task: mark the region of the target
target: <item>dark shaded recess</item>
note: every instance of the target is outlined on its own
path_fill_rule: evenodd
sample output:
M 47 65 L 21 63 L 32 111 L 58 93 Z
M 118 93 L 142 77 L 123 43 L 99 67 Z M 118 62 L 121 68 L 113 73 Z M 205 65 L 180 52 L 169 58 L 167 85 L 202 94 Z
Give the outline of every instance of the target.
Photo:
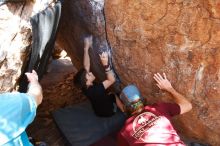
M 62 6 L 66 9 L 62 9 L 61 20 L 60 24 L 61 28 L 69 28 L 67 29 L 61 29 L 62 37 L 60 35 L 57 41 L 64 45 L 69 56 L 73 59 L 71 60 L 79 63 L 80 61 L 82 67 L 83 57 L 83 38 L 89 34 L 93 34 L 93 47 L 89 51 L 91 67 L 90 69 L 96 77 L 96 79 L 98 82 L 106 79 L 106 75 L 102 65 L 99 58 L 99 54 L 105 51 L 109 51 L 112 56 L 112 51 L 107 39 L 105 28 L 105 26 L 101 25 L 97 25 L 97 21 L 98 17 L 101 23 L 105 23 L 104 12 L 103 10 L 95 10 L 92 5 L 88 4 L 88 0 L 82 0 L 78 1 L 64 1 Z M 116 77 L 116 81 L 112 88 L 115 92 L 120 92 L 120 87 L 121 81 L 114 68 L 112 61 L 112 57 L 110 55 L 110 64 L 112 67 Z M 80 65 L 77 65 L 79 70 Z M 69 37 L 71 39 L 71 43 L 70 41 Z
M 38 73 L 39 79 L 39 80 L 42 79 L 43 75 L 46 71 L 48 62 L 54 48 L 54 45 L 56 38 L 57 31 L 61 13 L 61 3 L 59 0 L 55 5 L 54 7 L 49 7 L 44 10 L 41 12 L 33 16 L 30 21 L 31 21 L 32 29 L 33 33 L 32 37 L 33 41 L 32 47 L 29 59 L 23 73 L 22 74 L 20 79 L 19 90 L 21 92 L 26 92 L 28 83 L 27 79 L 24 73 L 32 71 L 33 69 Z

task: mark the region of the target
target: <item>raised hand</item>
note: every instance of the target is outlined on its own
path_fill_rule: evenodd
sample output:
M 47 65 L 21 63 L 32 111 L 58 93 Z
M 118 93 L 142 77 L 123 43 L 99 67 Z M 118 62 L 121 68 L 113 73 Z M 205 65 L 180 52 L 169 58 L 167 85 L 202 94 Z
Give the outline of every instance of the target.
M 184 96 L 175 90 L 172 86 L 169 80 L 168 81 L 165 73 L 164 72 L 162 77 L 159 73 L 156 74 L 154 74 L 154 79 L 156 80 L 157 84 L 157 85 L 160 89 L 165 90 L 172 94 L 172 98 L 176 104 L 177 103 L 180 107 L 180 114 L 186 113 L 187 112 L 191 110 L 192 109 L 192 105 L 190 101 Z
M 88 49 L 87 50 L 91 47 L 92 47 L 93 41 L 92 43 L 93 38 L 91 34 L 89 37 L 85 37 L 84 40 L 84 49 Z
M 34 82 L 38 82 L 38 76 L 36 72 L 34 71 L 36 70 L 32 70 L 32 73 L 27 72 L 27 73 L 24 74 L 27 76 L 29 82 L 33 83 Z
M 102 65 L 105 66 L 109 65 L 108 62 L 108 53 L 106 52 L 102 52 L 102 54 L 99 54 Z
M 165 73 L 164 72 L 162 77 L 162 75 L 159 74 L 161 73 L 157 73 L 153 75 L 155 76 L 153 77 L 157 83 L 157 86 L 162 90 L 164 90 L 169 91 L 173 89 L 173 88 L 170 82 L 167 78 Z

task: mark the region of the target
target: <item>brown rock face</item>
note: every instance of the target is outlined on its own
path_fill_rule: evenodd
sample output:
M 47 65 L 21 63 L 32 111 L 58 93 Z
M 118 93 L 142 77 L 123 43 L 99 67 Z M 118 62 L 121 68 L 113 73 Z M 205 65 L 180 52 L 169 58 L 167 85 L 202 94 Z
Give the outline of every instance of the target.
M 105 14 L 108 40 L 113 50 L 113 61 L 117 72 L 124 83 L 135 83 L 140 89 L 144 97 L 149 97 L 149 101 L 154 101 L 163 99 L 167 100 L 168 95 L 160 92 L 152 78 L 154 73 L 159 72 L 165 72 L 175 88 L 187 97 L 193 104 L 193 110 L 190 112 L 178 118 L 175 122 L 180 133 L 189 138 L 196 138 L 213 145 L 220 145 L 220 64 L 220 1 L 210 0 L 205 1 L 201 0 L 188 1 L 178 0 L 142 0 L 138 1 L 134 0 L 110 0 L 105 2 Z

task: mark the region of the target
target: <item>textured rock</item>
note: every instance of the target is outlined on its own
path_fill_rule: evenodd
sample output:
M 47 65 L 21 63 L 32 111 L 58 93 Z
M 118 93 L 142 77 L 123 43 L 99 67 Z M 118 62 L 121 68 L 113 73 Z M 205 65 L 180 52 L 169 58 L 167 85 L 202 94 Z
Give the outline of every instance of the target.
M 31 43 L 32 29 L 29 21 L 30 17 L 44 9 L 53 1 L 49 0 L 42 2 L 41 0 L 37 0 L 33 3 L 34 2 L 6 2 L 5 4 L 1 3 L 0 8 L 0 65 L 0 92 L 11 91 L 16 88 L 17 83 L 19 78 L 28 59 Z
M 0 59 L 1 64 L 0 75 L 0 83 L 1 87 L 0 90 L 3 91 L 11 91 L 14 87 L 17 81 L 17 80 L 21 73 L 22 64 L 26 59 L 29 51 L 28 46 L 30 45 L 31 29 L 27 19 L 30 14 L 29 6 L 27 7 L 26 8 L 24 3 L 16 3 L 16 5 L 12 4 L 2 5 L 0 11 L 1 22 L 0 23 L 0 50 L 1 48 L 0 54 L 1 52 Z
M 144 97 L 149 97 L 149 101 L 154 101 L 162 99 L 167 100 L 169 95 L 162 92 L 156 87 L 152 77 L 155 72 L 164 72 L 168 74 L 168 78 L 172 80 L 174 87 L 186 96 L 193 104 L 193 111 L 178 118 L 175 122 L 180 133 L 189 138 L 195 138 L 213 145 L 220 145 L 220 79 L 220 4 L 220 0 L 196 0 L 192 1 L 182 0 L 142 0 L 138 1 L 134 0 L 113 0 L 105 2 L 105 13 L 108 39 L 113 50 L 113 61 L 117 72 L 124 83 L 136 83 L 142 92 Z
M 99 60 L 99 53 L 103 51 L 110 51 L 108 43 L 106 39 L 105 26 L 105 21 L 103 13 L 104 4 L 104 0 L 83 0 L 77 1 L 73 0 L 63 1 L 63 6 L 60 23 L 60 27 L 59 32 L 57 38 L 57 44 L 66 51 L 71 58 L 74 64 L 78 69 L 82 67 L 83 51 L 83 39 L 86 35 L 91 34 L 93 35 L 93 48 L 89 50 L 92 62 L 91 63 L 91 69 L 96 76 L 100 79 L 104 79 L 105 75 L 101 64 Z

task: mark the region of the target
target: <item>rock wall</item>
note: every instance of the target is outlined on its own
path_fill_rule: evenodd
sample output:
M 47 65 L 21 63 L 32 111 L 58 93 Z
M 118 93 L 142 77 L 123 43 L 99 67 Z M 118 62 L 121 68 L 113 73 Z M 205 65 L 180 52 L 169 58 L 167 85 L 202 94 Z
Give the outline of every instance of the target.
M 137 0 L 82 0 L 78 1 L 71 0 L 64 1 L 60 28 L 57 42 L 62 48 L 66 50 L 71 57 L 73 63 L 79 68 L 82 66 L 83 50 L 83 38 L 85 34 L 91 33 L 94 37 L 94 43 L 93 47 L 90 51 L 92 69 L 95 74 L 103 79 L 104 75 L 99 61 L 98 54 L 100 51 L 107 50 L 111 52 L 113 62 L 115 69 L 119 76 L 123 85 L 134 83 L 139 87 L 144 97 L 147 97 L 149 102 L 154 102 L 160 100 L 170 100 L 169 95 L 156 87 L 153 78 L 153 74 L 157 72 L 165 72 L 175 88 L 187 97 L 193 104 L 193 110 L 190 112 L 175 119 L 174 123 L 180 134 L 187 138 L 197 139 L 203 142 L 213 145 L 220 145 L 220 108 L 220 24 L 220 0 L 214 0 Z
M 73 0 L 63 1 L 63 5 L 61 17 L 59 31 L 57 38 L 57 44 L 67 52 L 74 64 L 78 69 L 82 67 L 83 61 L 83 47 L 84 45 L 83 40 L 86 35 L 93 34 L 93 48 L 89 49 L 91 61 L 91 69 L 98 79 L 102 80 L 105 78 L 105 74 L 103 68 L 99 59 L 99 53 L 105 51 L 112 52 L 106 39 L 105 24 L 105 19 L 103 14 L 104 12 L 104 0 L 83 0 L 77 1 Z
M 25 6 L 25 3 L 15 3 L 17 4 L 7 3 L 9 4 L 1 5 L 0 14 L 1 19 L 0 26 L 0 65 L 1 63 L 0 70 L 0 83 L 1 89 L 0 87 L 1 92 L 4 91 L 12 91 L 15 87 L 17 80 L 21 73 L 21 69 L 23 64 L 27 58 L 29 52 L 29 48 L 31 40 L 31 29 L 30 25 L 27 19 L 29 18 L 27 17 L 31 15 L 32 10 L 29 10 L 33 7 L 31 6 Z
M 25 67 L 28 59 L 31 48 L 32 40 L 32 28 L 30 22 L 30 18 L 37 13 L 45 9 L 48 5 L 52 3 L 53 0 L 36 0 L 35 2 L 29 1 L 25 2 L 19 1 L 20 2 L 12 1 L 8 0 L 7 2 L 0 2 L 0 59 L 0 92 L 12 91 L 12 90 L 16 89 L 16 86 L 18 83 L 19 78 Z
M 124 83 L 136 83 L 142 92 L 144 97 L 148 97 L 151 102 L 156 101 L 161 99 L 168 100 L 168 95 L 161 91 L 156 87 L 152 77 L 155 72 L 165 72 L 175 88 L 187 97 L 193 104 L 193 109 L 191 112 L 179 117 L 175 122 L 180 133 L 189 138 L 196 138 L 213 145 L 220 145 L 220 111 L 220 20 L 220 0 L 195 0 L 191 1 L 185 0 L 142 0 L 138 1 L 134 0 L 108 0 L 105 4 L 105 14 L 108 39 L 113 50 L 113 59 L 116 70 Z

